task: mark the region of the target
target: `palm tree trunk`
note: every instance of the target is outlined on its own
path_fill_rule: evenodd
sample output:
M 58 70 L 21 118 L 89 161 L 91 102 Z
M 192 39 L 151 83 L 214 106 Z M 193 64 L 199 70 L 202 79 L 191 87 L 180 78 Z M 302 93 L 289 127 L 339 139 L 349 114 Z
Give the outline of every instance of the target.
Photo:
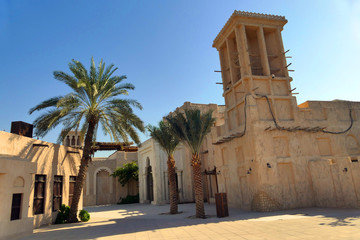
M 92 143 L 95 126 L 96 125 L 94 121 L 89 121 L 89 124 L 85 139 L 83 154 L 79 171 L 76 181 L 74 189 L 74 193 L 70 209 L 68 222 L 72 223 L 74 222 L 78 222 L 77 214 L 78 210 L 78 206 L 81 195 L 85 181 L 86 177 L 86 173 L 88 168 L 88 164 L 90 160 L 92 151 L 91 146 L 92 148 Z
M 170 214 L 177 214 L 178 212 L 178 197 L 176 184 L 175 167 L 175 161 L 173 157 L 174 156 L 168 156 L 168 162 L 167 160 L 168 170 L 169 185 L 170 195 Z
M 202 177 L 201 168 L 200 156 L 197 153 L 192 155 L 192 164 L 191 164 L 193 168 L 194 186 L 195 197 L 196 211 L 196 218 L 205 218 L 204 202 L 203 195 Z

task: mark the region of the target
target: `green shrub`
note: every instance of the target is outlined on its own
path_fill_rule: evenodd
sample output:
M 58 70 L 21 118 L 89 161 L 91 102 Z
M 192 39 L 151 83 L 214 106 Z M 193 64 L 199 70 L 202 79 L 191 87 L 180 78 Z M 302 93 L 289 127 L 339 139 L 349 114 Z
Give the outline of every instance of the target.
M 120 204 L 128 204 L 135 203 L 139 203 L 139 194 L 135 195 L 129 195 L 122 199 L 121 200 L 119 203 Z
M 90 214 L 85 210 L 81 210 L 79 214 L 79 217 L 82 222 L 86 222 L 90 220 Z
M 138 181 L 138 168 L 139 170 L 137 163 L 133 161 L 134 162 L 124 164 L 123 167 L 121 167 L 117 168 L 111 176 L 116 177 L 118 177 L 118 181 L 122 184 L 120 185 L 124 186 L 131 181 L 130 180 Z
M 59 211 L 58 210 L 58 214 L 55 221 L 55 224 L 62 224 L 67 223 L 67 222 L 69 215 L 70 207 L 65 205 L 66 204 L 62 204 Z

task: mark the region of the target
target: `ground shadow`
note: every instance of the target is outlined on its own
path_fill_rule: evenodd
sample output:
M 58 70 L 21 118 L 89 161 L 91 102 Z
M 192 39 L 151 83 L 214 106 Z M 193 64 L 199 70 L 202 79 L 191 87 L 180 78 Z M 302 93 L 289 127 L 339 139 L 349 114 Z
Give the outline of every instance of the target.
M 360 218 L 360 209 L 311 208 L 298 209 L 265 213 L 245 211 L 237 209 L 229 209 L 230 216 L 225 218 L 216 218 L 216 212 L 215 205 L 206 205 L 206 213 L 212 217 L 204 219 L 193 219 L 188 217 L 193 215 L 195 210 L 194 204 L 180 204 L 178 209 L 184 213 L 173 215 L 160 214 L 167 211 L 169 206 L 151 206 L 143 204 L 130 204 L 128 205 L 117 205 L 90 207 L 86 208 L 92 215 L 109 213 L 109 218 L 105 219 L 97 218 L 89 223 L 68 224 L 60 226 L 53 226 L 47 227 L 37 233 L 22 239 L 51 239 L 56 236 L 62 235 L 67 236 L 71 236 L 71 239 L 96 239 L 102 237 L 139 232 L 150 231 L 154 232 L 160 229 L 191 226 L 195 225 L 244 220 L 251 220 L 262 221 L 262 218 L 271 218 L 274 220 L 282 220 L 288 218 L 301 218 L 314 216 L 325 219 L 329 222 L 329 218 L 335 220 L 330 223 L 320 223 L 320 225 L 326 225 L 335 227 L 340 226 L 353 226 L 352 221 Z

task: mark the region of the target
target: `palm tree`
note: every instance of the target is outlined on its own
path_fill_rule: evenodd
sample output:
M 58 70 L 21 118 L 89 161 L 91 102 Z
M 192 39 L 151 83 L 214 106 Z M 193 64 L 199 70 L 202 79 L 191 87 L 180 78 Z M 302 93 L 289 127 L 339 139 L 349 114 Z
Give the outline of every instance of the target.
M 203 193 L 202 178 L 201 169 L 201 163 L 199 153 L 202 144 L 205 139 L 206 135 L 210 132 L 211 128 L 215 121 L 215 118 L 212 117 L 212 110 L 202 114 L 199 109 L 185 109 L 183 113 L 177 112 L 171 116 L 167 116 L 166 119 L 172 127 L 172 131 L 183 141 L 186 143 L 191 150 L 192 154 L 192 159 L 191 164 L 193 168 L 194 186 L 196 209 L 196 218 L 205 218 L 204 204 Z
M 82 137 L 85 135 L 85 139 L 81 163 L 75 186 L 73 198 L 70 210 L 69 222 L 77 222 L 77 215 L 78 205 L 85 179 L 89 161 L 91 161 L 92 147 L 95 141 L 97 130 L 100 124 L 105 134 L 110 134 L 111 140 L 118 142 L 121 140 L 125 142 L 129 142 L 129 137 L 138 144 L 140 143 L 139 137 L 136 130 L 145 131 L 143 123 L 139 117 L 133 113 L 132 107 L 142 109 L 142 105 L 135 100 L 117 98 L 122 95 L 128 95 L 128 90 L 132 90 L 136 87 L 129 83 L 122 83 L 126 76 L 112 76 L 117 69 L 113 64 L 106 67 L 102 60 L 101 60 L 97 68 L 92 57 L 91 62 L 90 71 L 88 72 L 81 62 L 74 60 L 68 64 L 73 76 L 61 71 L 53 71 L 54 78 L 66 84 L 71 88 L 72 92 L 66 95 L 51 98 L 30 109 L 29 114 L 41 110 L 45 109 L 49 110 L 36 118 L 34 122 L 35 134 L 40 137 L 44 136 L 52 129 L 62 122 L 63 128 L 58 140 L 59 143 L 68 133 L 71 129 L 79 130 Z
M 147 128 L 150 133 L 151 137 L 153 137 L 155 141 L 157 141 L 165 152 L 167 153 L 168 157 L 167 166 L 168 164 L 168 172 L 170 195 L 170 214 L 174 214 L 178 213 L 178 193 L 176 183 L 175 166 L 174 153 L 176 148 L 180 142 L 177 136 L 172 132 L 168 123 L 163 121 L 159 121 L 159 127 L 149 125 Z

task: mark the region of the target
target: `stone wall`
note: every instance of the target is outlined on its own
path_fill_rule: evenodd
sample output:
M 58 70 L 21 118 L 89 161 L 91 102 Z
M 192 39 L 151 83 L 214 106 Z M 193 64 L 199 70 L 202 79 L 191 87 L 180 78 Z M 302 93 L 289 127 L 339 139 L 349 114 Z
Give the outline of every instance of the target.
M 69 197 L 69 188 L 70 176 L 76 176 L 80 165 L 80 158 L 82 151 L 80 150 L 34 139 L 0 131 L 0 194 L 2 201 L 0 209 L 0 238 L 11 235 L 31 232 L 33 227 L 50 224 L 56 219 L 57 212 L 53 210 L 53 194 L 54 176 L 62 176 L 62 203 L 68 205 Z M 35 176 L 38 174 L 45 175 L 44 210 L 43 214 L 33 214 Z M 22 194 L 20 220 L 10 221 L 11 210 L 13 194 Z M 79 209 L 82 209 L 82 197 L 79 204 Z
M 107 158 L 93 158 L 93 159 L 89 166 L 87 174 L 86 181 L 84 188 L 84 206 L 104 205 L 109 204 L 115 204 L 119 202 L 128 195 L 136 195 L 139 193 L 138 186 L 137 182 L 133 181 L 123 186 L 119 183 L 117 178 L 110 176 L 117 168 L 122 167 L 125 163 L 129 163 L 133 161 L 137 162 L 138 152 L 130 152 L 118 151 L 113 154 Z
M 324 207 L 359 207 L 360 197 L 357 193 L 359 170 L 358 158 L 360 151 L 357 136 L 359 136 L 360 126 L 357 118 L 360 108 L 360 103 L 345 101 L 310 101 L 297 105 L 295 94 L 290 85 L 292 79 L 289 75 L 290 69 L 282 41 L 281 32 L 287 21 L 285 17 L 235 11 L 214 41 L 213 45 L 219 52 L 225 102 L 224 124 L 215 128 L 211 133 L 213 146 L 209 148 L 209 152 L 214 152 L 216 161 L 209 162 L 210 166 L 215 164 L 220 171 L 218 176 L 220 189 L 227 192 L 230 206 L 263 211 L 317 206 Z

